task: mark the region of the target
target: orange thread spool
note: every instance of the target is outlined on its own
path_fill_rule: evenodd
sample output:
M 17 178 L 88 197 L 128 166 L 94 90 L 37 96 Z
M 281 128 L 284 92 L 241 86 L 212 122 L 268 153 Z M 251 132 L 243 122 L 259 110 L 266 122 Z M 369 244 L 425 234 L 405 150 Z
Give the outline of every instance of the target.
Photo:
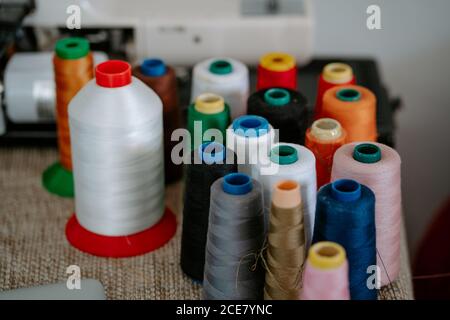
M 71 100 L 76 94 L 87 82 L 93 78 L 93 58 L 89 48 L 89 42 L 82 38 L 66 38 L 59 41 L 56 46 L 55 54 L 53 59 L 56 87 L 56 107 L 59 156 L 61 164 L 64 168 L 71 171 L 72 169 L 71 149 L 69 128 L 68 119 L 68 105 Z
M 313 152 L 316 158 L 317 186 L 318 190 L 322 186 L 330 182 L 331 172 L 334 154 L 339 147 L 345 144 L 347 135 L 345 130 L 341 126 L 339 122 L 333 119 L 327 118 L 322 118 L 314 122 L 310 128 L 306 131 L 305 146 Z
M 336 86 L 327 90 L 323 98 L 322 117 L 336 119 L 347 132 L 347 142 L 368 141 L 376 141 L 377 137 L 376 116 L 376 97 L 370 90 L 361 86 L 353 85 Z

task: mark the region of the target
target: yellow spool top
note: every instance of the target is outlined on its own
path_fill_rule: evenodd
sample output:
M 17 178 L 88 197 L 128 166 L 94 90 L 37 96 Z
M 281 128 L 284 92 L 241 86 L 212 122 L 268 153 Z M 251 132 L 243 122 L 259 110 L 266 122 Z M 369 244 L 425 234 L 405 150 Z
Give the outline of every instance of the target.
M 337 120 L 330 118 L 322 118 L 313 122 L 311 128 L 311 132 L 312 136 L 320 140 L 328 141 L 338 139 L 342 134 L 342 128 L 340 124 Z
M 215 114 L 223 111 L 225 107 L 225 103 L 223 97 L 220 96 L 212 93 L 205 93 L 198 96 L 195 101 L 195 109 L 199 112 L 206 114 Z
M 334 269 L 342 265 L 345 261 L 346 257 L 346 253 L 344 248 L 340 245 L 334 242 L 322 241 L 324 242 L 319 242 L 311 246 L 309 250 L 308 260 L 311 265 L 317 268 L 322 269 Z
M 293 56 L 286 53 L 278 52 L 274 52 L 263 55 L 260 60 L 260 65 L 264 68 L 271 71 L 283 72 L 291 69 L 296 66 L 296 62 Z
M 335 84 L 341 84 L 349 82 L 353 77 L 353 71 L 351 67 L 347 64 L 341 63 L 328 63 L 323 69 L 323 70 L 322 74 L 324 79 L 328 82 Z

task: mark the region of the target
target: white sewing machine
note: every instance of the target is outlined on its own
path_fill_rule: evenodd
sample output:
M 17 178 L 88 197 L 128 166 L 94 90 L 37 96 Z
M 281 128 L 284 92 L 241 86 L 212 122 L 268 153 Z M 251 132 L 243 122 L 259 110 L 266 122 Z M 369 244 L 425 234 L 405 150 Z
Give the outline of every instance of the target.
M 116 42 L 121 39 L 119 30 L 130 30 L 132 35 L 127 44 L 128 55 L 139 59 L 150 56 L 160 56 L 173 65 L 191 65 L 205 58 L 220 55 L 226 55 L 254 65 L 263 53 L 276 50 L 288 52 L 296 57 L 299 64 L 305 64 L 311 59 L 312 51 L 313 25 L 310 0 L 125 0 L 36 0 L 36 10 L 25 21 L 26 25 L 43 28 L 65 27 L 69 16 L 68 8 L 74 5 L 80 8 L 81 30 L 96 29 L 108 29 L 115 30 Z

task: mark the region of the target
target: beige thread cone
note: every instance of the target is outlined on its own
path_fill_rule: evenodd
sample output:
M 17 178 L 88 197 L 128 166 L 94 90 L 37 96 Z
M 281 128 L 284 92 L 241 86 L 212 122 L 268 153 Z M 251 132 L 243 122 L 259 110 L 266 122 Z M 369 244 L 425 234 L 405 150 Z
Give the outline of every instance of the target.
M 266 282 L 264 290 L 264 298 L 267 300 L 294 300 L 298 299 L 301 285 L 301 272 L 305 257 L 305 235 L 300 191 L 300 187 L 297 182 L 290 180 L 283 180 L 276 184 L 272 196 L 272 203 L 265 264 L 266 270 Z

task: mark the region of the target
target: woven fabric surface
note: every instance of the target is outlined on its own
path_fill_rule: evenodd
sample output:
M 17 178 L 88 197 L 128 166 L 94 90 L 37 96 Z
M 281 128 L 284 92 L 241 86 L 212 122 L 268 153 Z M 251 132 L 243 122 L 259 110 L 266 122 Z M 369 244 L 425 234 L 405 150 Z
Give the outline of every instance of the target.
M 41 185 L 41 175 L 44 169 L 57 159 L 57 152 L 53 149 L 21 148 L 2 148 L 0 152 L 0 291 L 67 281 L 66 268 L 73 264 L 80 267 L 82 278 L 91 278 L 99 280 L 103 284 L 108 299 L 201 299 L 201 287 L 183 274 L 179 265 L 181 233 L 182 183 L 173 184 L 166 189 L 166 204 L 177 215 L 178 227 L 175 237 L 163 247 L 153 252 L 133 258 L 99 258 L 81 252 L 70 246 L 65 237 L 65 224 L 75 208 L 73 200 L 60 198 L 45 191 Z M 404 232 L 403 232 L 401 257 L 402 265 L 399 279 L 390 285 L 380 290 L 379 299 L 413 299 L 410 268 Z

